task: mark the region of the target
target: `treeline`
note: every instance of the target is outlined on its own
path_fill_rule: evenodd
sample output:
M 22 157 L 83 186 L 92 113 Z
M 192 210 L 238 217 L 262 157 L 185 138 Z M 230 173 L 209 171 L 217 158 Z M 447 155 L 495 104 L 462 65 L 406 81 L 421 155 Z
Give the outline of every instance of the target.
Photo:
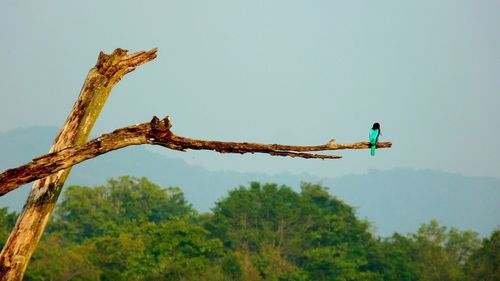
M 330 195 L 325 187 L 317 184 L 303 183 L 299 193 L 286 186 L 252 183 L 247 187 L 241 187 L 229 192 L 228 196 L 217 202 L 211 213 L 198 214 L 186 200 L 179 188 L 161 188 L 144 178 L 122 177 L 109 180 L 107 185 L 97 187 L 71 186 L 67 188 L 43 239 L 26 272 L 25 280 L 423 280 L 500 280 L 500 230 L 494 231 L 490 237 L 480 240 L 477 233 L 446 228 L 433 221 L 420 227 L 417 233 L 405 235 L 395 234 L 389 238 L 378 238 L 371 233 L 369 224 L 357 218 L 352 207 Z M 17 215 L 0 208 L 0 247 L 4 244 Z

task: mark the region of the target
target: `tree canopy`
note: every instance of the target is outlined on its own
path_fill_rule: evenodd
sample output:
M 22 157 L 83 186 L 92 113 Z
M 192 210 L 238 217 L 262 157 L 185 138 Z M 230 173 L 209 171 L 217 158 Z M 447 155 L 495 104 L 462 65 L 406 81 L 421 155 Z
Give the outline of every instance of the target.
M 230 191 L 228 195 L 217 202 L 211 212 L 200 214 L 186 201 L 181 190 L 176 187 L 162 188 L 146 179 L 126 176 L 109 180 L 106 185 L 96 187 L 72 186 L 67 188 L 42 241 L 28 268 L 24 280 L 201 280 L 324 280 L 499 280 L 500 230 L 493 232 L 491 237 L 480 240 L 476 233 L 442 226 L 435 220 L 421 226 L 416 233 L 405 235 L 395 233 L 392 237 L 380 238 L 371 233 L 369 223 L 358 218 L 354 208 L 330 194 L 327 188 L 319 184 L 303 183 L 299 192 L 283 185 L 253 182 Z M 0 208 L 0 243 L 4 242 L 18 215 Z

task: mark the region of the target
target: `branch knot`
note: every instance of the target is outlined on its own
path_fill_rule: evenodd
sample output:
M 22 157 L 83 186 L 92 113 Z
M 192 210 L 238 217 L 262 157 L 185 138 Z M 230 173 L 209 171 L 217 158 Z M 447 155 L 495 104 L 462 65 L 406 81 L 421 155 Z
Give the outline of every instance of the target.
M 171 127 L 170 118 L 171 117 L 167 116 L 162 120 L 160 122 L 160 120 L 157 116 L 153 116 L 152 120 L 150 122 L 151 129 L 148 138 L 152 139 L 155 142 L 164 141 L 171 138 L 172 134 L 170 130 Z

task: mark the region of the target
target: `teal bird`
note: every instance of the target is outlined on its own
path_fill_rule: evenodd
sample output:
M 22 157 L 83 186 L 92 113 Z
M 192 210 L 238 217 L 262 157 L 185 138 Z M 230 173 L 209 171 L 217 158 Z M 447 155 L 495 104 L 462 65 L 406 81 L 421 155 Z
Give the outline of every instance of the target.
M 376 145 L 377 145 L 381 130 L 380 129 L 380 124 L 378 123 L 374 123 L 369 133 L 369 141 L 371 145 L 371 155 L 374 156 L 375 154 Z

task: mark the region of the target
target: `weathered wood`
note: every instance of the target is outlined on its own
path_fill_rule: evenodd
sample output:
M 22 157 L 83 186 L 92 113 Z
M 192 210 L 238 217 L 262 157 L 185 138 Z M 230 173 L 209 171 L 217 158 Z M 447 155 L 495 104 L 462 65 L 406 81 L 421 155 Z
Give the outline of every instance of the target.
M 43 155 L 26 164 L 16 168 L 7 170 L 0 175 L 0 196 L 5 194 L 17 188 L 23 184 L 39 179 L 105 153 L 128 146 L 146 144 L 163 146 L 171 149 L 184 151 L 187 149 L 212 150 L 224 153 L 265 153 L 274 156 L 283 156 L 307 158 L 332 159 L 337 159 L 343 156 L 302 153 L 304 151 L 321 151 L 347 149 L 368 149 L 371 145 L 367 142 L 362 142 L 350 144 L 337 144 L 331 141 L 327 144 L 315 146 L 298 146 L 274 144 L 264 144 L 241 142 L 226 142 L 191 139 L 175 135 L 170 131 L 171 125 L 168 117 L 161 121 L 155 117 L 150 122 L 131 126 L 115 130 L 111 133 L 102 135 L 82 145 L 69 147 L 60 151 Z M 382 142 L 377 144 L 377 148 L 389 148 L 393 144 L 389 142 Z
M 127 54 L 127 50 L 117 49 L 110 55 L 100 53 L 96 66 L 90 70 L 82 88 L 79 97 L 63 127 L 55 140 L 50 152 L 56 152 L 68 147 L 80 145 L 85 143 L 95 122 L 105 103 L 113 87 L 123 76 L 132 71 L 138 66 L 152 60 L 156 57 L 156 49 Z M 35 182 L 23 209 L 0 255 L 0 281 L 22 280 L 25 271 L 29 261 L 41 238 L 63 185 L 70 171 L 70 168 L 60 170 L 54 174 Z

